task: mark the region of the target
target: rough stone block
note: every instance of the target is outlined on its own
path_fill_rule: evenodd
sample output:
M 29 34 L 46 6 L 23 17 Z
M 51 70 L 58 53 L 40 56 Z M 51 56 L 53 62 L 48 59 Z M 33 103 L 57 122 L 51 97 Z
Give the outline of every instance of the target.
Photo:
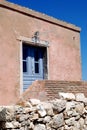
M 67 93 L 59 92 L 59 97 L 63 99 L 70 100 L 75 100 L 75 95 L 72 93 Z
M 6 108 L 2 107 L 0 107 L 0 121 L 6 121 Z
M 53 117 L 53 119 L 51 123 L 52 128 L 55 128 L 56 129 L 64 125 L 64 120 L 62 112 L 61 114 L 58 114 Z

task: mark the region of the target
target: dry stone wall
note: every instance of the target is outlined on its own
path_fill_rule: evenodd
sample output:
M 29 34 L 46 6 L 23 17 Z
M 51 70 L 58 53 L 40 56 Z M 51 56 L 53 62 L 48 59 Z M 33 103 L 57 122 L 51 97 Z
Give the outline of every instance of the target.
M 10 106 L 0 106 L 0 130 L 87 130 L 87 98 L 81 93 L 75 94 L 75 95 L 71 93 L 59 93 L 60 99 L 58 99 L 42 102 L 40 100 L 34 99 L 29 99 L 29 101 L 20 100 L 16 105 Z

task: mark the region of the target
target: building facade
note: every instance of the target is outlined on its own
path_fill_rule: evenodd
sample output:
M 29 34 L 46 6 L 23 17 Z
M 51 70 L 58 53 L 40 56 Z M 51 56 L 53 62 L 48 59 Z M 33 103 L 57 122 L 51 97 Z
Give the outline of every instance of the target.
M 14 4 L 4 0 L 0 2 L 0 60 L 1 58 L 0 65 L 0 103 L 3 104 L 10 104 L 15 103 L 21 94 L 36 80 L 45 80 L 72 81 L 80 81 L 81 79 L 81 67 L 80 46 L 80 28 L 73 25 L 56 19 L 40 13 L 31 10 Z

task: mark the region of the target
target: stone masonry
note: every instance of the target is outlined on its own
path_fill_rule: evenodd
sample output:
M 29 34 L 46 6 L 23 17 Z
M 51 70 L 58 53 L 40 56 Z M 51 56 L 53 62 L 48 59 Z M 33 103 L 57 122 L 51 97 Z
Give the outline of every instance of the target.
M 51 101 L 42 102 L 39 100 L 35 99 L 31 99 L 28 101 L 21 100 L 17 102 L 17 104 L 13 106 L 0 106 L 0 130 L 87 130 L 87 99 L 84 95 L 83 93 L 79 93 L 75 94 L 71 93 L 59 93 L 60 99 L 50 100 Z
M 22 97 L 26 100 L 29 100 L 29 98 L 35 98 L 41 100 L 39 101 L 51 100 L 57 98 L 59 98 L 58 93 L 60 92 L 71 93 L 71 92 L 75 94 L 76 93 L 84 93 L 84 94 L 87 98 L 87 82 L 83 81 L 64 81 L 48 80 L 44 80 L 42 81 L 35 81 L 24 93 L 20 96 Z

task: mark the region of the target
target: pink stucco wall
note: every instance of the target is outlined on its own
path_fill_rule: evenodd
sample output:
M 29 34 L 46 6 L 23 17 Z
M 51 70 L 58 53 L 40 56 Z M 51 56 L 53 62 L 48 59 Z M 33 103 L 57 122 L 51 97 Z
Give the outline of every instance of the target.
M 21 13 L 16 11 L 11 10 L 6 8 L 0 7 L 0 104 L 11 104 L 15 103 L 17 99 L 20 95 L 20 88 L 21 90 L 20 83 L 20 41 L 16 39 L 18 38 L 16 37 L 22 36 L 31 38 L 33 36 L 34 32 L 39 31 L 40 33 L 40 38 L 41 40 L 45 40 L 49 42 L 48 55 L 48 78 L 51 80 L 60 80 L 77 81 L 81 80 L 81 70 L 80 51 L 80 36 L 79 31 L 75 31 L 75 29 L 71 29 L 63 27 L 59 25 L 39 19 Z M 66 25 L 71 26 L 67 22 Z

